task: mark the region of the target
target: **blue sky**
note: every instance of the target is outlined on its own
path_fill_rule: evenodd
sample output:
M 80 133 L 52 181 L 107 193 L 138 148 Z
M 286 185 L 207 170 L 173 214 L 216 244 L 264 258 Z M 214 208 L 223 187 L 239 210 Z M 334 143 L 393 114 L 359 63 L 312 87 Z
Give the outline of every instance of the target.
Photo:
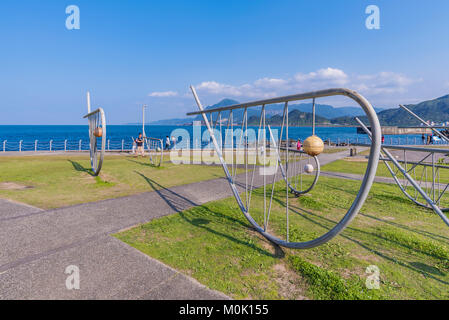
M 344 86 L 359 91 L 377 107 L 396 107 L 398 103 L 413 103 L 449 94 L 449 0 L 422 1 L 412 0 L 364 1 L 360 0 L 316 1 L 215 0 L 203 1 L 114 1 L 76 0 L 68 1 L 2 0 L 0 4 L 0 38 L 3 44 L 0 53 L 0 124 L 84 124 L 82 117 L 86 110 L 85 93 L 90 89 L 94 105 L 104 107 L 110 124 L 120 124 L 140 121 L 142 103 L 150 104 L 150 120 L 186 117 L 185 113 L 196 108 L 187 86 L 195 85 L 204 104 L 212 104 L 226 97 L 243 102 L 265 97 L 303 92 L 312 89 Z M 368 30 L 365 26 L 365 8 L 372 3 L 380 8 L 381 30 Z M 81 30 L 66 30 L 67 5 L 76 5 L 80 8 Z M 318 101 L 344 107 L 353 103 L 341 99 Z

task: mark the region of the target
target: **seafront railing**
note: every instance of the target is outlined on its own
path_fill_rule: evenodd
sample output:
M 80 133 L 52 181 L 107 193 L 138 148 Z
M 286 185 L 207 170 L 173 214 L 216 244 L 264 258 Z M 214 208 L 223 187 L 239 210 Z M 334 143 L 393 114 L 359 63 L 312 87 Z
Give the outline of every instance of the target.
M 54 151 L 77 152 L 89 151 L 89 139 L 71 140 L 52 139 L 50 140 L 1 140 L 0 148 L 0 152 L 31 152 Z M 133 144 L 131 139 L 108 139 L 106 142 L 106 151 L 115 152 L 129 152 L 133 150 Z M 369 137 L 359 137 L 357 138 L 339 138 L 335 139 L 327 138 L 323 139 L 327 146 L 347 146 L 359 144 L 369 144 L 370 142 Z M 386 137 L 384 143 L 390 145 L 426 145 L 426 142 L 417 137 Z M 448 143 L 442 140 L 440 141 L 435 141 L 432 145 L 448 145 Z M 291 146 L 296 147 L 296 142 L 291 139 Z M 202 147 L 209 145 L 209 142 L 202 142 Z
M 32 140 L 28 141 L 20 140 L 13 141 L 3 140 L 1 147 L 1 152 L 31 152 L 54 151 L 63 151 L 67 152 L 72 151 L 76 151 L 81 152 L 90 150 L 89 139 L 81 140 L 58 140 Z M 124 139 L 120 140 L 112 140 L 108 139 L 106 142 L 106 151 L 131 151 L 133 148 L 133 143 Z

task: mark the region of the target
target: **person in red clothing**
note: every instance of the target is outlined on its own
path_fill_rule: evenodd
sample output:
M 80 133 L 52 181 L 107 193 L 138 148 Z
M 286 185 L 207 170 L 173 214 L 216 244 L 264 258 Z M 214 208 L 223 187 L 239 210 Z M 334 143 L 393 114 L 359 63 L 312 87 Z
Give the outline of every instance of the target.
M 301 140 L 299 139 L 298 138 L 297 145 L 297 150 L 300 151 L 302 146 L 301 144 Z
M 384 144 L 385 140 L 385 138 L 382 134 L 382 144 Z

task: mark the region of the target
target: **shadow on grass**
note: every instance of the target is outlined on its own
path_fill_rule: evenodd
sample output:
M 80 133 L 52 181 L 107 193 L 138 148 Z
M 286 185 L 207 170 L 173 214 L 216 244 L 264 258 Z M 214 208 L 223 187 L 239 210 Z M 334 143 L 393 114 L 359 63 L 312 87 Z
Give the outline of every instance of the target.
M 448 241 L 449 239 L 449 238 L 442 235 L 435 234 L 427 231 L 412 228 L 408 226 L 403 225 L 384 219 L 379 218 L 368 214 L 359 213 L 359 215 L 387 224 L 388 224 L 395 227 L 400 228 L 407 231 L 416 233 L 425 236 L 427 236 L 435 240 L 440 241 Z
M 189 219 L 183 211 L 192 207 L 196 207 L 218 217 L 240 225 L 246 228 L 251 228 L 251 226 L 241 221 L 218 212 L 213 211 L 206 207 L 198 204 L 183 196 L 163 186 L 139 172 L 135 171 L 136 174 L 140 175 L 159 196 L 166 202 L 168 206 L 176 212 L 187 222 L 197 227 L 205 230 L 216 235 L 218 235 L 236 243 L 246 246 L 251 249 L 254 250 L 263 255 L 275 258 L 283 258 L 285 254 L 282 249 L 274 247 L 275 253 L 273 254 L 251 243 L 236 238 L 232 236 L 213 229 L 207 226 L 211 221 L 203 218 Z
M 368 236 L 377 238 L 413 250 L 414 248 L 392 240 L 379 236 L 379 235 L 351 227 L 347 227 L 339 236 L 340 236 L 356 244 L 370 252 L 386 260 L 418 273 L 423 274 L 428 277 L 436 281 L 444 284 L 449 285 L 449 282 L 440 279 L 431 274 L 435 272 L 429 273 L 428 269 L 423 268 L 422 264 L 417 267 L 419 265 L 416 262 L 412 263 L 403 262 L 398 260 L 393 256 L 389 256 L 382 252 L 375 249 L 371 246 L 367 244 L 348 235 L 348 231 L 351 231 L 364 234 Z M 336 222 L 330 219 L 326 218 L 305 210 L 297 207 L 292 207 L 298 210 L 291 209 L 292 211 L 308 221 L 321 227 L 328 231 L 333 228 L 325 225 L 310 218 L 309 216 L 313 216 L 317 218 L 336 225 Z M 437 275 L 441 275 L 440 271 Z M 433 256 L 428 254 L 426 255 Z M 421 252 L 425 254 L 425 252 Z M 303 213 L 299 212 L 302 211 Z
M 70 160 L 68 160 L 72 165 L 76 171 L 81 172 L 87 173 L 92 176 L 95 176 L 91 169 L 89 167 L 89 169 L 84 167 L 80 164 L 77 162 Z
M 132 162 L 140 165 L 146 167 L 154 168 L 159 169 L 164 168 L 161 166 L 157 166 L 151 163 L 149 159 L 148 160 L 147 158 L 148 162 L 141 162 L 131 159 L 127 158 L 126 160 L 130 162 Z M 146 159 L 145 157 L 144 159 Z
M 422 273 L 429 273 L 441 276 L 445 276 L 446 275 L 436 268 L 432 266 L 430 266 L 421 262 L 410 262 L 410 265 L 422 271 Z

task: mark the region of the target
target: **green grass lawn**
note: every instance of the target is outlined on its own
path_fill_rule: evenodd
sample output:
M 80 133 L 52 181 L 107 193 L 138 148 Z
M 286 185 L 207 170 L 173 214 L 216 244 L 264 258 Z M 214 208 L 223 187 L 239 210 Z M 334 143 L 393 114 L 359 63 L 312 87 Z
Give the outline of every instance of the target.
M 354 161 L 350 158 L 346 159 L 348 160 L 343 159 L 332 162 L 321 167 L 322 171 L 338 172 L 347 173 L 361 174 L 362 175 L 366 173 L 367 162 L 360 162 Z M 419 165 L 415 168 L 414 172 L 409 172 L 412 176 L 416 176 L 416 180 L 419 181 L 420 180 L 424 170 L 427 170 L 427 181 L 432 181 L 432 168 Z M 393 177 L 383 161 L 380 161 L 376 175 L 384 177 Z M 439 169 L 440 177 L 440 183 L 449 182 L 449 166 L 447 169 L 443 168 Z M 392 168 L 394 172 L 398 172 L 396 168 L 392 162 L 389 162 L 390 167 Z M 408 171 L 413 166 L 409 163 L 407 167 Z M 398 174 L 400 178 L 403 178 L 402 174 Z M 405 169 L 405 164 L 401 163 L 401 164 Z
M 90 161 L 88 156 L 78 155 L 70 155 L 58 156 L 0 157 L 0 193 L 0 197 L 18 201 L 46 209 L 59 207 L 135 194 L 153 190 L 148 185 L 143 176 L 149 177 L 168 187 L 212 179 L 224 176 L 222 168 L 217 166 L 181 165 L 175 165 L 166 160 L 161 167 L 151 166 L 148 158 L 136 158 L 129 156 L 106 156 L 103 168 L 99 177 L 93 177 L 90 173 Z M 30 187 L 23 189 L 7 189 L 1 187 L 4 182 L 10 182 L 23 186 Z
M 374 184 L 368 199 L 358 216 L 344 232 L 330 242 L 318 248 L 300 251 L 281 248 L 271 244 L 253 230 L 238 208 L 234 198 L 213 202 L 170 216 L 159 219 L 116 235 L 122 241 L 198 280 L 210 288 L 221 291 L 233 298 L 258 299 L 449 299 L 449 230 L 433 212 L 414 205 L 402 195 L 395 185 Z M 290 197 L 290 239 L 298 241 L 309 240 L 329 230 L 346 212 L 359 189 L 360 182 L 321 177 L 319 182 L 310 195 L 299 198 Z M 277 186 L 272 216 L 270 220 L 270 231 L 282 237 L 286 235 L 284 221 L 285 209 L 279 201 L 286 192 L 281 183 Z M 380 271 L 380 290 L 368 290 L 364 284 L 368 276 L 366 270 L 369 265 L 376 265 Z M 260 207 L 253 215 L 258 222 L 262 221 L 261 207 L 263 199 L 260 189 L 253 195 L 252 208 Z

